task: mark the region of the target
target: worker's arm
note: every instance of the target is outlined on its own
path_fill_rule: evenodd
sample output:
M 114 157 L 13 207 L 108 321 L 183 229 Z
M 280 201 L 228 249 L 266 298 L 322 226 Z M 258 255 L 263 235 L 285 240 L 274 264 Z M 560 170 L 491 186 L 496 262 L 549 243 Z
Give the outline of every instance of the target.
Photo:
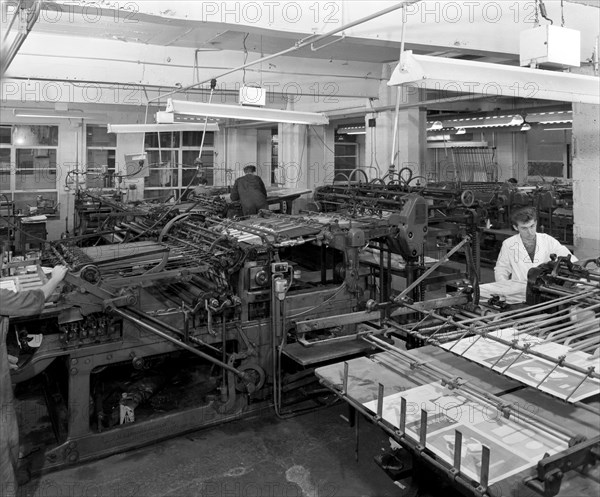
M 0 289 L 0 293 L 1 315 L 8 317 L 19 317 L 35 315 L 40 313 L 44 307 L 45 295 L 41 288 L 37 288 L 32 290 L 24 290 L 19 292 L 15 292 L 4 289 Z
M 238 188 L 238 181 L 236 180 L 233 185 L 231 191 L 230 195 L 230 199 L 233 201 L 238 201 L 240 198 Z
M 494 269 L 495 277 L 495 281 L 500 281 L 509 280 L 512 273 L 512 269 L 509 257 L 509 251 L 505 243 L 503 243 L 500 252 Z
M 554 253 L 558 256 L 567 257 L 565 256 L 571 255 L 571 262 L 577 262 L 578 258 L 570 252 L 570 250 L 553 237 L 549 237 L 550 241 L 551 248 L 550 249 L 550 253 Z
M 67 272 L 67 267 L 59 265 L 54 267 L 52 272 L 51 277 L 40 289 L 44 295 L 44 299 L 47 300 L 50 295 L 54 292 L 58 285 L 64 278 Z

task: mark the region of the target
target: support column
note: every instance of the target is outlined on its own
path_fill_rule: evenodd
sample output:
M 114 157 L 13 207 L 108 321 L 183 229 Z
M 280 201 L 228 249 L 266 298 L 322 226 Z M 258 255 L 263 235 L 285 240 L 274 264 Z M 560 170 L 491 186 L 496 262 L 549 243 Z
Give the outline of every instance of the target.
M 600 212 L 600 166 L 598 165 L 600 145 L 600 106 L 587 104 L 573 104 L 573 191 L 574 213 L 574 237 L 575 253 L 580 260 L 587 258 L 598 257 L 600 253 L 600 226 L 598 220 Z
M 335 132 L 333 124 L 326 126 L 309 126 L 307 148 L 308 152 L 307 159 L 307 187 L 314 191 L 315 187 L 326 184 L 331 184 L 334 176 L 334 170 L 335 156 L 334 152 L 335 142 Z
M 369 102 L 367 111 L 372 106 L 385 107 L 389 109 L 375 112 L 367 112 L 365 119 L 366 138 L 365 151 L 365 170 L 370 178 L 386 176 L 392 162 L 396 172 L 406 167 L 412 170 L 414 175 L 421 175 L 426 151 L 426 112 L 418 107 L 405 107 L 409 104 L 419 102 L 419 92 L 413 87 L 400 86 L 388 87 L 390 68 L 385 65 L 377 103 Z M 400 107 L 396 138 L 394 143 L 395 116 L 395 108 L 398 92 L 400 92 Z
M 309 170 L 309 154 L 308 145 L 309 141 L 308 136 L 311 131 L 308 125 L 303 125 L 280 123 L 278 132 L 279 136 L 278 167 L 276 173 L 277 182 L 285 188 L 298 189 L 313 189 L 312 179 L 311 176 L 313 172 Z M 309 200 L 309 196 L 302 196 L 293 203 L 293 213 L 306 208 Z
M 257 130 L 249 128 L 228 128 L 226 133 L 224 147 L 225 153 L 225 157 L 217 161 L 220 174 L 214 176 L 219 178 L 219 184 L 223 184 L 232 185 L 237 178 L 243 175 L 243 168 L 247 165 L 257 165 L 257 173 L 262 177 L 264 172 L 262 165 L 257 163 L 258 156 L 257 149 Z
M 308 179 L 307 168 L 308 158 L 307 143 L 308 125 L 280 123 L 278 132 L 279 136 L 279 146 L 278 169 L 276 175 L 278 182 L 286 188 L 308 188 Z
M 272 151 L 272 134 L 271 129 L 259 129 L 257 132 L 257 173 L 261 178 L 267 187 L 271 186 Z

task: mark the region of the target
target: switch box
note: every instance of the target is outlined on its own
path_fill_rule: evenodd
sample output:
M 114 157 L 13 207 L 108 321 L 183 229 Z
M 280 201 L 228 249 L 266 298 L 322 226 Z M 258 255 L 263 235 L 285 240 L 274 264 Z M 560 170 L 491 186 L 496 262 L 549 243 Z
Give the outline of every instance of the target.
M 538 65 L 549 67 L 562 67 L 567 66 L 576 67 L 580 67 L 581 49 L 581 36 L 580 31 L 552 25 L 544 25 L 520 32 L 520 66 L 527 66 L 534 62 Z
M 258 106 L 262 107 L 266 105 L 266 90 L 259 87 L 245 86 L 240 88 L 239 95 L 239 102 L 241 105 Z

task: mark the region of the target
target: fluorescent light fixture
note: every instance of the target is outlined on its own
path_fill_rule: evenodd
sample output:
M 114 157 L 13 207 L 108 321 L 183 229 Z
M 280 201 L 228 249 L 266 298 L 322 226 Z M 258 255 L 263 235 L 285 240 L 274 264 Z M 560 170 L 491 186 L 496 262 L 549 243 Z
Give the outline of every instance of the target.
M 265 108 L 242 106 L 196 102 L 192 102 L 181 100 L 168 99 L 167 104 L 166 111 L 175 114 L 181 114 L 197 116 L 206 116 L 218 118 L 225 118 L 256 121 L 276 122 L 302 124 L 315 125 L 325 125 L 329 123 L 329 119 L 325 115 L 318 113 L 299 112 Z
M 572 123 L 573 119 L 572 111 L 553 111 L 555 112 L 550 112 L 532 113 L 527 115 L 528 122 L 533 123 L 547 124 Z
M 158 124 L 164 124 L 187 123 L 202 124 L 206 121 L 210 124 L 214 124 L 215 120 L 211 118 L 207 120 L 206 116 L 201 116 L 180 114 L 176 114 L 164 111 L 160 111 L 155 114 L 155 122 Z
M 427 141 L 447 141 L 451 140 L 451 136 L 447 134 L 440 134 L 436 135 L 431 135 L 427 137 Z
M 489 142 L 483 141 L 444 141 L 443 143 L 440 141 L 430 141 L 428 138 L 427 148 L 430 149 L 462 148 L 466 148 L 487 147 Z
M 195 131 L 204 131 L 205 127 L 203 123 L 175 123 L 171 124 L 108 124 L 107 129 L 108 133 L 136 133 L 159 132 Z M 206 131 L 220 131 L 217 123 L 207 123 L 206 127 Z
M 387 85 L 393 86 L 408 84 L 417 88 L 434 89 L 441 89 L 465 93 L 478 94 L 496 97 L 528 97 L 543 100 L 584 103 L 600 105 L 600 87 L 598 77 L 586 75 L 489 63 L 414 54 L 410 51 L 402 53 L 402 62 L 394 70 Z
M 490 116 L 485 116 L 466 118 L 461 118 L 443 121 L 442 123 L 442 128 L 481 128 L 502 127 L 517 126 L 521 125 L 524 121 L 523 117 L 518 114 L 514 115 Z
M 357 135 L 366 134 L 366 131 L 364 126 L 347 126 L 345 127 L 341 127 L 337 129 L 337 133 L 340 134 Z
M 106 113 L 90 113 L 79 110 L 71 110 L 65 111 L 49 109 L 13 109 L 13 115 L 16 117 L 41 118 L 54 119 L 99 119 L 106 118 Z
M 461 135 L 466 134 L 466 131 L 464 127 L 461 127 L 457 129 L 456 134 L 457 135 Z
M 529 124 L 530 123 L 524 122 L 519 130 L 523 132 L 531 130 L 531 125 Z

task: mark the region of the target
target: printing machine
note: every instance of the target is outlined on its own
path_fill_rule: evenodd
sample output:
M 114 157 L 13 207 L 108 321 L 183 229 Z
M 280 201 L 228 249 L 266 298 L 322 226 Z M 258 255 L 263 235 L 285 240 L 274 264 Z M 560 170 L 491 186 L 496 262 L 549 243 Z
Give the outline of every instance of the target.
M 25 403 L 29 394 L 43 384 L 45 408 L 53 430 L 42 429 L 49 442 L 41 449 L 26 431 L 21 437 L 31 448 L 32 471 L 47 471 L 147 444 L 188 431 L 221 423 L 274 404 L 279 414 L 285 409 L 282 391 L 308 383 L 303 371 L 318 364 L 363 353 L 374 348 L 359 338 L 372 330 L 367 324 L 339 323 L 313 330 L 299 330 L 295 325 L 297 319 L 312 319 L 362 309 L 370 297 L 378 297 L 358 256 L 369 245 L 401 247 L 411 258 L 421 256 L 427 224 L 422 197 L 414 195 L 406 199 L 401 211 L 383 216 L 349 216 L 327 213 L 289 215 L 266 212 L 244 219 L 225 219 L 206 212 L 182 212 L 167 205 L 134 221 L 139 232 L 124 243 L 82 246 L 80 237 L 49 243 L 43 258 L 44 265 L 65 264 L 69 269 L 61 291 L 39 316 L 10 320 L 13 354 L 19 356 L 19 367 L 12 376 Z M 40 347 L 29 345 L 42 334 Z M 290 375 L 283 370 L 291 361 Z
M 279 415 L 285 412 L 284 392 L 309 382 L 314 367 L 321 382 L 358 412 L 382 427 L 397 445 L 379 462 L 394 479 L 415 478 L 432 469 L 449 485 L 469 495 L 505 495 L 506 485 L 480 460 L 478 474 L 461 470 L 462 460 L 446 461 L 427 446 L 427 413 L 416 426 L 400 402 L 395 425 L 384 418 L 385 397 L 436 379 L 443 386 L 512 420 L 516 412 L 539 428 L 542 439 L 555 432 L 576 449 L 558 450 L 559 459 L 540 458 L 537 475 L 527 468 L 528 487 L 547 495 L 555 495 L 568 468 L 595 463 L 598 454 L 596 425 L 599 411 L 596 398 L 564 404 L 543 392 L 524 390 L 515 378 L 485 370 L 466 357 L 443 348 L 453 340 L 487 336 L 492 321 L 524 327 L 551 308 L 550 325 L 567 320 L 565 301 L 545 305 L 547 298 L 573 299 L 597 320 L 597 282 L 595 272 L 561 259 L 545 269 L 531 282 L 527 294 L 532 313 L 513 309 L 504 314 L 479 304 L 475 264 L 479 232 L 489 205 L 483 196 L 435 185 L 420 188 L 378 180 L 367 184 L 329 185 L 314 192 L 322 211 L 295 215 L 266 212 L 244 219 L 225 219 L 214 210 L 218 198 L 201 197 L 194 207 L 175 205 L 137 206 L 133 215 L 121 217 L 115 227 L 124 243 L 82 246 L 80 238 L 55 241 L 46 253 L 47 264 L 65 263 L 70 270 L 60 296 L 39 318 L 10 320 L 23 354 L 14 378 L 23 393 L 42 380 L 53 431 L 47 448 L 33 453 L 33 471 L 45 471 L 111 454 L 203 427 L 218 424 L 273 405 Z M 423 288 L 455 252 L 466 251 L 471 280 L 444 297 L 424 300 Z M 449 244 L 439 260 L 424 264 L 427 247 L 433 241 Z M 558 357 L 552 363 L 597 381 L 597 374 Z M 467 447 L 485 462 L 496 456 L 469 438 Z M 529 355 L 531 346 L 503 338 L 496 343 Z M 545 414 L 540 418 L 521 412 L 525 400 Z M 28 349 L 28 339 L 36 332 L 44 335 L 40 348 Z M 390 282 L 402 263 L 403 287 L 392 289 Z M 556 430 L 562 416 L 581 419 L 563 428 Z M 458 439 L 467 433 L 460 432 L 452 446 L 463 446 Z

